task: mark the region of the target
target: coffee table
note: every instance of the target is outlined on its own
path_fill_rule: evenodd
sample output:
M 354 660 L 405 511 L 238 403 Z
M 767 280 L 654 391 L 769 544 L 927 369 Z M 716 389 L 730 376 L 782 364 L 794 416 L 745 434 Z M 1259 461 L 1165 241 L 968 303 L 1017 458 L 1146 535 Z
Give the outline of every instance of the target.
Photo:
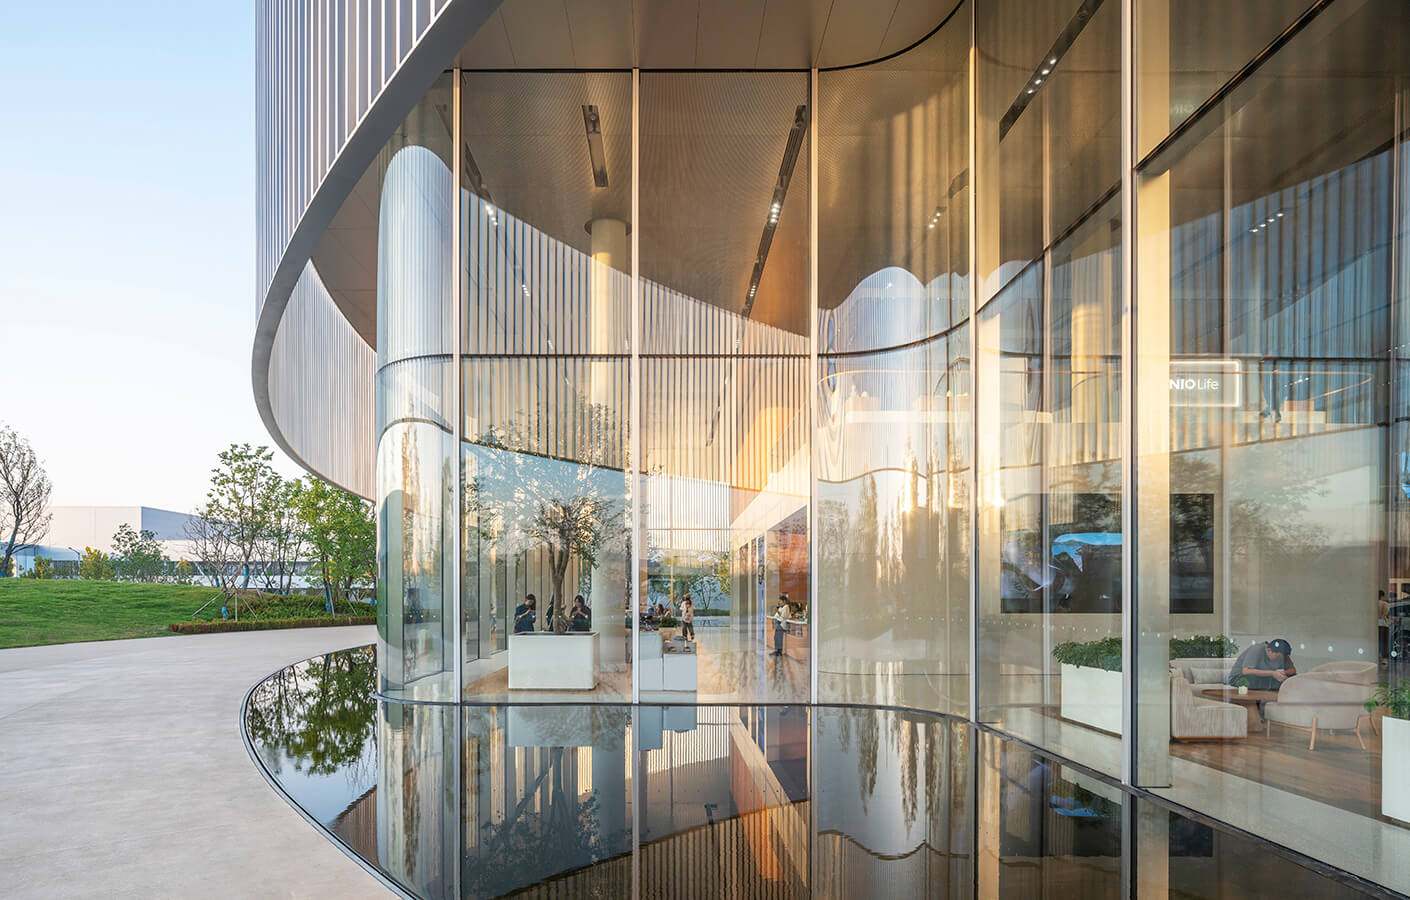
M 1236 687 L 1205 689 L 1200 692 L 1203 696 L 1220 701 L 1244 706 L 1248 712 L 1249 733 L 1262 729 L 1263 724 L 1257 710 L 1257 703 L 1262 702 L 1275 702 L 1278 698 L 1278 691 L 1250 689 L 1241 695 Z

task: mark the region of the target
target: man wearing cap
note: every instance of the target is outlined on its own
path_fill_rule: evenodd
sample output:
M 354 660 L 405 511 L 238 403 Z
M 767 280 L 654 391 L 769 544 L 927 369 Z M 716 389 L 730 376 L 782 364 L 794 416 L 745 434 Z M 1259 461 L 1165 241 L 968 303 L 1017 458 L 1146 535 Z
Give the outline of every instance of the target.
M 1240 678 L 1245 679 L 1250 690 L 1268 690 L 1277 691 L 1288 678 L 1296 674 L 1296 669 L 1291 658 L 1291 646 L 1286 640 L 1280 638 L 1266 642 L 1256 642 L 1241 653 L 1231 669 L 1226 682 L 1232 685 Z

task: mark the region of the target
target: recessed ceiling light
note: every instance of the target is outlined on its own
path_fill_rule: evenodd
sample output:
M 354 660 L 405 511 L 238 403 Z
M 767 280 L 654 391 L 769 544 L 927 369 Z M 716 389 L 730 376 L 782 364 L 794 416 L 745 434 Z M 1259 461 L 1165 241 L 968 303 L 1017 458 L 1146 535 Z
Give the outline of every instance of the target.
M 1049 74 L 1050 70 L 1051 69 L 1045 68 L 1043 69 L 1042 69 L 1040 74 L 1045 76 Z
M 1051 65 L 1055 65 L 1057 61 L 1055 57 L 1049 59 L 1049 64 Z

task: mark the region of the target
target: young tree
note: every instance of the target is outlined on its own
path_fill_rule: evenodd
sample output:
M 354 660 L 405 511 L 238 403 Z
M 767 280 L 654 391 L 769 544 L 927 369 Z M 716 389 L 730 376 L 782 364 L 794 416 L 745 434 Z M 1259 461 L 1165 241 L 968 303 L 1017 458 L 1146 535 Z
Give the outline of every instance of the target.
M 212 479 L 205 503 L 197 515 L 212 523 L 220 523 L 218 530 L 229 543 L 230 559 L 236 566 L 240 586 L 246 586 L 252 575 L 267 537 L 278 485 L 281 480 L 270 465 L 273 453 L 265 445 L 253 449 L 248 443 L 231 446 L 218 455 L 219 464 L 212 470 Z
M 122 523 L 112 538 L 113 553 L 111 560 L 118 579 L 122 580 L 152 582 L 156 581 L 164 574 L 168 562 L 151 530 L 136 531 L 126 523 Z
M 376 551 L 376 526 L 370 505 L 357 496 L 317 479 L 309 479 L 296 497 L 296 508 L 312 567 L 335 604 L 348 599 L 355 588 L 369 584 L 375 579 Z
M 182 558 L 176 562 L 172 568 L 172 576 L 175 583 L 183 585 L 190 585 L 194 582 L 195 568 L 192 563 Z
M 590 573 L 609 550 L 618 551 L 627 536 L 625 515 L 624 436 L 620 423 L 609 407 L 579 398 L 555 422 L 543 411 L 525 415 L 519 424 L 491 431 L 479 437 L 475 478 L 467 478 L 467 503 L 483 537 L 486 524 L 510 555 L 540 551 L 547 556 L 551 581 L 549 601 L 544 613 L 545 626 L 559 630 L 567 628 L 565 580 L 571 561 L 578 560 L 580 573 Z M 563 445 L 555 456 L 544 443 L 543 435 L 554 435 Z
M 299 497 L 303 490 L 302 479 L 285 480 L 276 474 L 266 485 L 267 495 L 263 503 L 266 510 L 265 527 L 258 546 L 258 555 L 263 567 L 262 579 L 265 589 L 272 592 L 286 593 L 290 591 L 298 562 L 305 551 L 304 531 L 298 511 Z
M 223 602 L 227 605 L 234 599 L 235 618 L 238 622 L 239 610 L 237 590 L 240 573 L 234 537 L 234 530 L 227 522 L 209 517 L 202 510 L 186 524 L 186 534 L 193 552 L 200 564 L 204 573 L 221 593 Z
M 79 565 L 79 577 L 88 580 L 113 580 L 116 576 L 116 572 L 108 555 L 102 551 L 86 546 Z
M 0 426 L 0 539 L 5 541 L 0 567 L 0 577 L 8 577 L 15 552 L 36 543 L 47 533 L 51 517 L 47 510 L 51 489 L 51 483 L 41 463 L 27 440 L 8 427 Z

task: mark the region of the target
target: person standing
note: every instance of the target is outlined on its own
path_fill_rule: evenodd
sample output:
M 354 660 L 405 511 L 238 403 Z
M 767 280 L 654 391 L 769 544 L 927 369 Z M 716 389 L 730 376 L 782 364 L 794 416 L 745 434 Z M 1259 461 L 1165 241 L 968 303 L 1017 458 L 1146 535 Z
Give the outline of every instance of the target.
M 779 598 L 778 603 L 772 617 L 774 632 L 773 630 L 774 649 L 770 655 L 779 656 L 783 655 L 783 648 L 784 636 L 787 631 L 787 622 L 789 614 L 789 606 L 785 595 Z
M 574 605 L 570 613 L 571 630 L 575 632 L 591 632 L 591 611 L 586 605 L 584 596 L 578 593 L 574 600 Z
M 532 592 L 525 596 L 525 601 L 516 608 L 513 631 L 515 634 L 526 633 L 531 633 L 535 631 L 536 608 L 536 597 Z
M 690 595 L 686 593 L 683 598 L 680 609 L 680 615 L 682 626 L 682 636 L 689 640 L 695 640 L 695 631 L 693 626 L 694 614 L 694 607 Z

